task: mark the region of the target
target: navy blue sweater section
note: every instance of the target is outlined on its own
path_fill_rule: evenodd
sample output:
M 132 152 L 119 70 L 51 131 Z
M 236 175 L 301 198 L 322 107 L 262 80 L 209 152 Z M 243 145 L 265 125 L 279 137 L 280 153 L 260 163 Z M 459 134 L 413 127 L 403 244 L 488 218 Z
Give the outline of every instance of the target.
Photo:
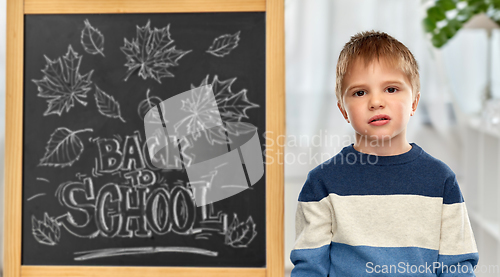
M 457 182 L 455 174 L 444 162 L 431 156 L 415 143 L 411 143 L 411 150 L 400 155 L 388 156 L 380 156 L 365 154 L 354 149 L 353 144 L 344 148 L 336 155 L 310 171 L 298 199 L 303 202 L 319 201 L 332 193 L 342 196 L 355 195 L 390 195 L 394 194 L 417 195 L 443 198 L 443 204 L 460 203 L 464 201 Z

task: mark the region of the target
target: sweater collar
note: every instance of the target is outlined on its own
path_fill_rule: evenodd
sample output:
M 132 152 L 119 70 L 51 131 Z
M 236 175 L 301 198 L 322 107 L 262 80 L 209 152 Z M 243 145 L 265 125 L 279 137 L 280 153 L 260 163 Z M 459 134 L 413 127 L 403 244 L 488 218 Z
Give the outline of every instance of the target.
M 409 143 L 412 147 L 409 151 L 398 155 L 386 156 L 371 155 L 357 151 L 353 146 L 353 142 L 351 145 L 344 147 L 341 153 L 343 154 L 343 158 L 347 160 L 347 162 L 351 164 L 372 165 L 391 165 L 407 163 L 412 161 L 419 157 L 423 150 L 415 143 Z

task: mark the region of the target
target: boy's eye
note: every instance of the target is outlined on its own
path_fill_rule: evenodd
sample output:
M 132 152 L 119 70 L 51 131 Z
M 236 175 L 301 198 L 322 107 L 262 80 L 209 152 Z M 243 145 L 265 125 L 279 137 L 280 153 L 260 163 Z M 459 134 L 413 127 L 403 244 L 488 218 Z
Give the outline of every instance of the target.
M 397 91 L 398 91 L 398 89 L 394 87 L 390 87 L 385 90 L 389 92 L 389 93 L 393 93 Z
M 361 91 L 358 91 L 354 92 L 354 95 L 357 96 L 362 96 L 367 93 L 364 92 L 366 91 L 359 90 Z

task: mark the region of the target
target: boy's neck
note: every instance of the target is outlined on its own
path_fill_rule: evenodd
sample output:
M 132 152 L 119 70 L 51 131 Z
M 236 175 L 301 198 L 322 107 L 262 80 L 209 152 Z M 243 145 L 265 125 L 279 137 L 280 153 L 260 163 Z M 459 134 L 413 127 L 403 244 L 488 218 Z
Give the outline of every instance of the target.
M 362 137 L 357 135 L 356 137 L 356 141 L 353 146 L 355 150 L 363 153 L 380 156 L 390 156 L 399 155 L 411 151 L 412 147 L 405 138 L 403 139 L 396 139 L 380 141 L 369 141 Z

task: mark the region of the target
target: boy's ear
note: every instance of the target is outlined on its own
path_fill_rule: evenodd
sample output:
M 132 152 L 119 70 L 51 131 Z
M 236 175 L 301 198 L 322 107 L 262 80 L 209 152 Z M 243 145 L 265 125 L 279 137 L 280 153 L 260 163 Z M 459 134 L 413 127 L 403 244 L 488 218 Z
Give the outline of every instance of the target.
M 347 121 L 349 124 L 350 122 L 348 118 L 348 116 L 346 112 L 342 107 L 340 103 L 341 102 L 337 102 L 337 105 L 343 116 Z
M 412 116 L 414 115 L 418 105 L 420 97 L 420 92 L 417 92 L 417 94 L 414 100 L 413 99 L 412 107 L 412 111 L 410 115 Z

